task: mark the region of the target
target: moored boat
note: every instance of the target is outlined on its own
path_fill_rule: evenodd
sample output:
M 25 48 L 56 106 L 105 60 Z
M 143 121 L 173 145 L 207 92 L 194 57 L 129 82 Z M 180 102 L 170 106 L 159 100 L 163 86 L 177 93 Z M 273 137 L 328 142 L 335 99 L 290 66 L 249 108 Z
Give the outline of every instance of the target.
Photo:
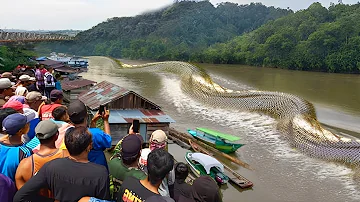
M 229 178 L 224 173 L 224 166 L 216 159 L 208 155 L 201 153 L 197 153 L 187 152 L 185 156 L 185 158 L 191 169 L 194 174 L 198 177 L 202 175 L 207 175 L 213 178 L 217 183 L 221 184 L 225 184 L 228 182 Z
M 234 152 L 238 149 L 244 145 L 244 144 L 231 143 L 240 140 L 240 138 L 232 135 L 223 133 L 216 131 L 204 128 L 196 128 L 196 130 L 188 130 L 188 133 L 197 139 L 225 153 L 230 153 Z

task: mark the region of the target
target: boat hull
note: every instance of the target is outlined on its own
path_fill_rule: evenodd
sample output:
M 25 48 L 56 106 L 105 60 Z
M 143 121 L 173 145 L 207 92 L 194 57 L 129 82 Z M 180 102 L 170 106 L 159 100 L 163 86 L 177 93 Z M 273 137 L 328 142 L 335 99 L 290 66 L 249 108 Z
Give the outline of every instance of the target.
M 235 152 L 238 149 L 244 145 L 245 144 L 237 144 L 227 143 L 223 141 L 220 141 L 214 138 L 209 137 L 205 135 L 199 135 L 196 131 L 190 130 L 187 132 L 195 138 L 223 152 L 228 154 L 231 153 Z

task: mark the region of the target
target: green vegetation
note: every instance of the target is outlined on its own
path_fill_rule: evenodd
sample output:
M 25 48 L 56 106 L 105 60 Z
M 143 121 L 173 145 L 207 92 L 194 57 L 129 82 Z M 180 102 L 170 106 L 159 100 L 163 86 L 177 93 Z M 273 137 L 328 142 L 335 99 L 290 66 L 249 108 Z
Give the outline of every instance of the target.
M 268 22 L 293 12 L 288 10 L 271 7 L 267 7 L 259 3 L 253 3 L 249 5 L 239 5 L 232 3 L 221 3 L 216 7 L 207 1 L 179 1 L 171 6 L 155 12 L 147 13 L 133 17 L 112 18 L 95 26 L 91 29 L 80 33 L 75 37 L 75 42 L 68 42 L 45 44 L 39 46 L 43 51 L 46 47 L 58 52 L 66 52 L 81 55 L 97 55 L 110 56 L 116 58 L 145 59 L 149 59 L 161 61 L 166 60 L 179 60 L 188 61 L 193 60 L 212 44 L 224 42 L 228 41 L 237 36 L 255 29 Z
M 299 70 L 331 72 L 360 73 L 360 3 L 353 5 L 333 4 L 327 9 L 319 3 L 314 3 L 307 9 L 296 12 L 272 7 L 267 7 L 259 3 L 252 3 L 248 5 L 240 5 L 232 3 L 222 3 L 214 7 L 209 1 L 178 1 L 171 6 L 158 11 L 133 17 L 113 18 L 77 35 L 74 42 L 65 42 L 40 45 L 40 50 L 53 50 L 59 52 L 66 52 L 81 55 L 102 55 L 116 58 L 147 59 L 160 61 L 169 60 L 178 60 L 194 62 L 233 64 L 241 64 Z
M 360 73 L 360 4 L 350 5 L 333 5 L 328 9 L 324 8 L 320 3 L 314 3 L 309 8 L 265 24 L 258 29 L 250 33 L 237 37 L 226 43 L 220 43 L 213 45 L 205 51 L 197 60 L 201 62 L 216 63 L 233 63 L 301 70 L 356 73 Z
M 11 71 L 19 64 L 33 65 L 35 64 L 31 62 L 30 63 L 29 58 L 36 56 L 36 53 L 32 51 L 34 47 L 33 46 L 29 44 L 25 45 L 21 45 L 15 44 L 17 45 L 1 46 L 0 47 L 0 58 L 2 58 L 2 60 L 0 60 L 0 66 L 2 71 Z

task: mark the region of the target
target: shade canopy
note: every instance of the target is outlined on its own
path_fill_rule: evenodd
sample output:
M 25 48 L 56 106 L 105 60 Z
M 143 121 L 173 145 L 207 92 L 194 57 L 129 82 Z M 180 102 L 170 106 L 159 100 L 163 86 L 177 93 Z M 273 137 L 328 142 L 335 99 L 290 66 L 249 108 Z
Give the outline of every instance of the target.
M 210 170 L 212 167 L 216 167 L 222 172 L 224 172 L 224 166 L 216 159 L 208 155 L 201 153 L 187 153 L 187 155 L 188 159 L 193 160 L 199 163 L 203 166 L 207 173 L 208 174 L 210 174 Z

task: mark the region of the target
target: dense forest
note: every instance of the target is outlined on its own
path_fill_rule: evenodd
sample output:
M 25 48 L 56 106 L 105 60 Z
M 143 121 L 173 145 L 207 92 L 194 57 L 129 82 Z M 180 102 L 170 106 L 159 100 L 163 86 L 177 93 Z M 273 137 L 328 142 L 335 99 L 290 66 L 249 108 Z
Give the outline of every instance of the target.
M 18 64 L 22 64 L 33 65 L 35 64 L 28 59 L 37 55 L 36 54 L 33 50 L 34 50 L 34 45 L 32 44 L 12 44 L 5 46 L 0 46 L 0 73 L 4 72 L 5 71 L 12 71 Z
M 267 22 L 292 13 L 291 10 L 282 9 L 271 7 L 267 7 L 259 3 L 253 3 L 249 5 L 240 5 L 232 3 L 222 3 L 216 6 L 216 7 L 208 1 L 179 1 L 172 5 L 163 9 L 153 12 L 147 13 L 133 17 L 111 18 L 105 22 L 101 23 L 86 31 L 79 33 L 76 37 L 75 43 L 69 42 L 40 46 L 39 50 L 44 53 L 50 49 L 59 52 L 67 52 L 82 55 L 103 55 L 120 58 L 163 60 L 182 60 L 186 61 L 193 60 L 212 44 L 224 42 L 228 41 L 244 33 L 254 30 Z
M 324 7 L 319 3 L 314 3 L 309 8 L 267 23 L 254 31 L 235 38 L 228 42 L 215 44 L 202 53 L 197 60 L 201 62 L 218 63 L 231 63 L 246 64 L 260 66 L 275 67 L 302 70 L 333 72 L 360 73 L 360 4 L 351 5 L 333 4 L 328 9 Z
M 196 62 L 232 64 L 241 64 L 301 70 L 331 72 L 360 73 L 360 4 L 351 5 L 333 4 L 328 8 L 323 7 L 320 3 L 314 3 L 307 9 L 294 12 L 290 10 L 264 6 L 260 3 L 252 3 L 248 5 L 240 5 L 232 3 L 222 3 L 215 6 L 207 1 L 179 1 L 171 6 L 155 12 L 151 12 L 132 17 L 113 18 L 77 35 L 75 42 L 69 42 L 46 44 L 39 46 L 43 52 L 57 51 L 83 55 L 102 55 L 120 58 L 162 60 L 178 60 Z

